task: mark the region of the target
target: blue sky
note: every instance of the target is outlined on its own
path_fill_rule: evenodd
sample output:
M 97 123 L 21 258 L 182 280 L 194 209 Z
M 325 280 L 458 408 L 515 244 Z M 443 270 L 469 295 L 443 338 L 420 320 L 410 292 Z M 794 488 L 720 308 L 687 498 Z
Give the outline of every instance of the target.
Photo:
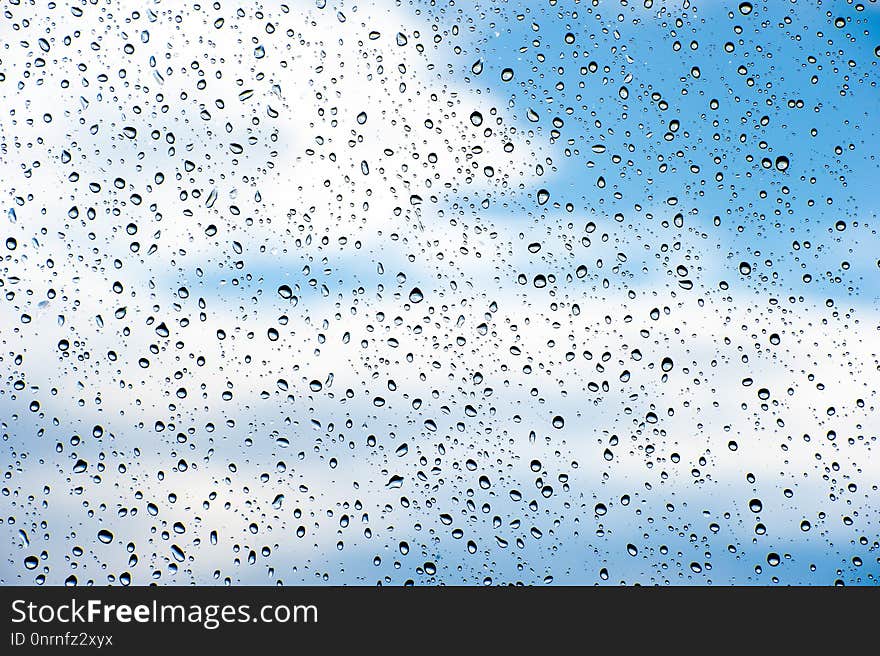
M 870 187 L 878 122 L 870 118 L 876 106 L 876 58 L 871 40 L 859 33 L 875 31 L 879 12 L 872 6 L 857 14 L 846 2 L 823 6 L 788 3 L 759 4 L 745 17 L 730 3 L 708 2 L 683 12 L 682 27 L 675 27 L 676 12 L 658 18 L 635 3 L 626 9 L 575 7 L 558 11 L 525 5 L 497 11 L 491 29 L 477 30 L 470 54 L 482 62 L 482 72 L 474 76 L 464 53 L 457 72 L 511 107 L 520 127 L 548 135 L 555 117 L 565 121 L 553 150 L 556 169 L 544 183 L 555 203 L 573 202 L 579 211 L 628 217 L 624 225 L 650 230 L 660 221 L 683 213 L 687 231 L 706 233 L 720 245 L 728 283 L 740 283 L 738 255 L 755 265 L 755 275 L 776 273 L 781 291 L 823 298 L 855 286 L 859 295 L 848 302 L 876 301 L 876 264 L 869 247 L 858 253 L 850 250 L 853 243 L 876 244 L 876 231 L 870 227 L 878 208 Z M 814 281 L 806 285 L 791 259 L 794 240 L 811 241 L 822 250 L 808 265 Z M 610 176 L 604 165 L 612 153 L 634 162 Z M 792 162 L 784 172 L 762 168 L 762 160 L 783 156 Z M 820 273 L 842 274 L 843 281 L 835 287 Z M 656 173 L 661 155 L 672 170 L 667 176 Z M 851 235 L 835 234 L 834 224 L 844 220 Z M 524 115 L 533 108 L 541 119 L 532 125 Z M 580 74 L 591 61 L 598 65 L 597 73 Z M 673 139 L 666 141 L 672 121 L 680 124 Z M 563 155 L 569 139 L 579 154 Z M 845 28 L 834 27 L 836 16 L 847 17 Z M 545 205 L 550 219 L 566 216 Z M 503 69 L 513 70 L 512 81 L 501 80 Z M 607 178 L 604 190 L 595 186 L 600 174 Z M 545 64 L 535 67 L 537 54 L 545 54 Z M 615 202 L 610 193 L 617 189 L 624 197 Z M 761 264 L 767 259 L 774 263 L 770 272 Z M 849 271 L 839 269 L 843 260 L 850 262 Z M 691 165 L 699 166 L 698 175 L 687 172 Z M 629 90 L 625 101 L 620 96 L 621 86 Z M 597 145 L 606 148 L 600 155 L 591 150 Z M 599 38 L 603 30 L 620 34 Z M 565 34 L 576 35 L 569 47 Z

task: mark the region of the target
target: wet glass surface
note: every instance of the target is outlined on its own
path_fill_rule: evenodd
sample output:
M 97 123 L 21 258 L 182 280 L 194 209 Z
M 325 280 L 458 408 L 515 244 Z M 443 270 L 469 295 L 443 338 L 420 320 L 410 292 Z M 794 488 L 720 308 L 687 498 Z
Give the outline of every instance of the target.
M 5 1 L 0 26 L 0 178 L 3 192 L 0 240 L 0 534 L 8 546 L 0 571 L 3 584 L 731 584 L 876 584 L 878 573 L 880 242 L 877 235 L 880 128 L 880 8 L 875 2 L 664 2 L 398 3 L 58 2 Z

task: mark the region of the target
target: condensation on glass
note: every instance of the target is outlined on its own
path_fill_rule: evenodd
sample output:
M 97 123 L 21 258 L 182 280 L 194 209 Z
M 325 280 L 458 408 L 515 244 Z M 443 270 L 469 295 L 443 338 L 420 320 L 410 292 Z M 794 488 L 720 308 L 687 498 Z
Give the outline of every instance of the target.
M 8 546 L 0 566 L 2 584 L 747 584 L 876 584 L 880 566 L 878 419 L 880 296 L 877 181 L 880 138 L 880 8 L 873 2 L 608 1 L 275 3 L 82 1 L 50 3 L 5 0 L 0 25 L 0 375 L 0 533 Z

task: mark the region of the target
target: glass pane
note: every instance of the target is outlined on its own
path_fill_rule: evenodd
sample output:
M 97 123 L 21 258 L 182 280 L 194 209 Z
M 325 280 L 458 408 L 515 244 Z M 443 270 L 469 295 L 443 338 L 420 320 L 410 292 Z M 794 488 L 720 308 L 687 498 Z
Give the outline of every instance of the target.
M 6 2 L 0 30 L 0 173 L 3 195 L 0 274 L 0 435 L 4 452 L 0 531 L 10 550 L 0 569 L 3 584 L 700 584 L 873 584 L 878 565 L 878 200 L 880 10 L 874 2 L 692 1 L 390 2 L 189 3 L 91 1 L 68 3 Z

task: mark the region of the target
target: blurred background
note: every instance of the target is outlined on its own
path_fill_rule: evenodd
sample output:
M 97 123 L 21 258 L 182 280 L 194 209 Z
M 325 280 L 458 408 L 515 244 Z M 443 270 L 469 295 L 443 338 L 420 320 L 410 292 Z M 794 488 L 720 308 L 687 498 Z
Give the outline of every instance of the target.
M 512 3 L 396 2 L 184 3 L 80 0 L 69 2 L 5 2 L 0 27 L 0 174 L 4 203 L 0 252 L 0 444 L 3 450 L 0 531 L 9 548 L 0 564 L 0 582 L 8 585 L 403 584 L 877 584 L 880 524 L 878 436 L 880 245 L 875 187 L 880 125 L 880 9 L 875 2 L 660 2 L 652 0 Z

